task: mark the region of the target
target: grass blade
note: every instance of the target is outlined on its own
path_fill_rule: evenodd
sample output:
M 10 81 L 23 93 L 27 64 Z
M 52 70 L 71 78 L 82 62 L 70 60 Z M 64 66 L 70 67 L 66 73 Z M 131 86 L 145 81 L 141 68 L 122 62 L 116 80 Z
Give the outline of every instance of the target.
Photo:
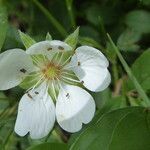
M 109 41 L 112 46 L 112 47 L 115 51 L 119 59 L 128 75 L 131 80 L 135 86 L 135 87 L 143 100 L 145 101 L 147 107 L 148 106 L 149 108 L 150 104 L 150 101 L 148 97 L 139 83 L 133 74 L 130 68 L 122 56 L 119 50 L 113 42 L 110 36 L 108 35 L 110 34 L 107 34 Z

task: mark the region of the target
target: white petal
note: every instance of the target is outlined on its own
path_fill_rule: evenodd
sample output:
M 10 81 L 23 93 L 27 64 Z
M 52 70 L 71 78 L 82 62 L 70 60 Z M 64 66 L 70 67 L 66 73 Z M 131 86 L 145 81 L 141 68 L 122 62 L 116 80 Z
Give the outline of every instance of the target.
M 17 120 L 16 121 L 15 127 L 15 131 L 18 135 L 23 136 L 24 136 L 29 132 L 32 139 L 39 139 L 45 137 L 50 131 L 53 127 L 55 120 L 55 108 L 54 104 L 47 91 L 46 86 L 47 85 L 43 84 L 42 85 L 30 92 L 25 94 L 22 98 L 19 104 Z
M 107 68 L 107 67 L 109 64 L 107 60 L 104 55 L 94 48 L 93 48 L 86 46 L 82 46 L 77 49 L 76 52 L 72 58 L 70 63 L 66 68 L 70 66 L 74 66 L 71 68 L 77 76 L 78 77 L 80 81 L 82 81 L 84 86 L 88 89 L 95 92 L 105 90 L 103 89 L 107 88 L 110 83 L 111 79 L 110 74 Z
M 72 49 L 69 45 L 64 42 L 56 40 L 51 40 L 53 41 L 45 41 L 39 42 L 33 45 L 28 49 L 27 49 L 26 53 L 31 54 L 42 54 L 48 56 L 48 58 L 51 58 L 51 56 L 54 57 L 52 56 L 56 53 L 54 52 L 67 51 L 72 50 Z
M 26 54 L 23 50 L 19 49 L 14 49 L 6 51 L 1 54 L 0 55 L 0 90 L 5 90 L 16 86 L 21 83 L 21 82 L 27 74 L 32 72 L 35 69 L 33 65 L 32 60 L 29 55 Z
M 106 89 L 109 85 L 111 81 L 111 76 L 109 72 L 110 71 L 108 71 L 106 76 L 103 82 L 97 89 L 97 91 L 102 91 Z
M 97 49 L 89 46 L 80 46 L 82 47 L 78 47 L 75 52 L 77 57 L 81 63 L 84 62 L 88 63 L 92 65 L 96 65 L 104 67 L 108 67 L 109 63 L 107 59 L 100 51 L 100 50 Z
M 50 42 L 50 43 L 52 47 L 53 49 L 54 47 L 54 50 L 60 51 L 64 50 L 67 51 L 72 50 L 72 47 L 67 44 L 67 43 L 57 40 L 53 40 L 51 41 Z
M 91 95 L 87 92 L 79 87 L 75 86 L 67 85 L 63 88 L 66 90 L 61 90 L 59 94 L 58 99 L 56 103 L 56 114 L 57 120 L 60 126 L 65 130 L 69 132 L 75 132 L 79 131 L 82 127 L 82 123 L 86 123 L 85 124 L 89 123 L 92 119 L 94 115 L 95 111 L 95 103 Z
M 102 91 L 106 88 L 107 88 L 110 83 L 111 80 L 109 71 L 108 71 L 106 67 L 106 69 L 98 67 L 90 67 L 88 68 L 82 68 L 81 70 L 77 68 L 78 69 L 74 69 L 74 71 L 77 76 L 86 88 L 90 90 L 95 92 Z

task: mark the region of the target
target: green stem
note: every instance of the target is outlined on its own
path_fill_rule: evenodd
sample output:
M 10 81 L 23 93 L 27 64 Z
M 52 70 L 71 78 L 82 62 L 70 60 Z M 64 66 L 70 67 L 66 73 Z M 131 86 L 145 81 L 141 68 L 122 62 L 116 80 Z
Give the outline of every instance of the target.
M 75 30 L 76 27 L 76 24 L 74 15 L 72 7 L 72 0 L 71 2 L 68 0 L 66 0 L 66 2 L 68 13 L 70 18 L 71 24 Z
M 111 38 L 109 35 L 110 34 L 107 34 L 109 41 L 112 46 L 112 47 L 115 51 L 119 59 L 128 75 L 131 80 L 135 86 L 135 87 L 143 100 L 144 100 L 147 106 L 150 106 L 150 101 L 148 97 L 139 83 L 135 77 L 132 73 L 132 72 L 128 65 L 122 56 L 118 48 L 116 47 Z
M 62 36 L 62 37 L 66 37 L 67 35 L 67 31 L 65 29 L 53 16 L 40 2 L 37 1 L 39 0 L 32 0 L 37 7 L 42 11 L 40 12 L 44 12 L 43 13 L 53 25 L 59 32 Z
M 118 71 L 116 62 L 112 64 L 112 68 L 114 79 L 114 83 L 116 83 L 117 82 L 119 78 L 118 75 Z
M 105 43 L 106 45 L 107 33 L 105 29 L 103 19 L 102 20 L 101 16 L 99 16 L 98 19 L 100 27 L 100 31 L 102 35 L 103 38 L 104 36 L 104 43 L 105 41 L 104 45 Z
M 49 138 L 50 138 L 51 134 L 60 142 L 63 142 L 61 139 L 60 135 L 56 132 L 56 129 L 52 130 L 54 131 L 49 132 L 48 136 L 45 138 L 45 142 L 48 142 Z

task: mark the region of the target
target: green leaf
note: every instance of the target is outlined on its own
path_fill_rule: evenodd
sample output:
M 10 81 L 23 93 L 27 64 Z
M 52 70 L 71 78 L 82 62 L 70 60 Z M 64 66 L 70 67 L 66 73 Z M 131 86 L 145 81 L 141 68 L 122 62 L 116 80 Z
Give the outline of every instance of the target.
M 20 31 L 19 30 L 20 37 L 26 49 L 30 47 L 31 46 L 37 42 L 30 37 L 30 36 Z
M 59 149 L 64 150 L 68 150 L 67 145 L 59 143 L 45 143 L 41 144 L 38 145 L 34 146 L 33 146 L 27 149 L 28 150 L 61 150 Z
M 84 25 L 80 27 L 80 36 L 83 37 L 89 37 L 97 41 L 101 40 L 100 39 L 99 34 L 95 28 L 91 26 L 87 25 Z
M 66 38 L 64 42 L 65 42 L 69 45 L 74 49 L 75 49 L 78 42 L 79 28 L 79 26 L 75 31 Z
M 135 10 L 130 12 L 129 12 L 126 17 L 126 23 L 129 28 L 130 26 L 130 28 L 135 30 L 141 33 L 150 33 L 150 13 L 146 11 L 142 10 Z
M 141 3 L 146 6 L 150 6 L 150 0 L 142 0 Z
M 7 19 L 7 13 L 5 7 L 1 6 L 0 7 L 0 51 L 2 47 L 5 40 L 6 35 L 7 31 L 8 24 Z
M 91 38 L 87 37 L 79 37 L 79 43 L 82 45 L 86 45 L 98 48 L 99 49 L 104 49 L 102 47 L 98 42 Z
M 22 48 L 24 47 L 20 37 L 17 29 L 10 25 L 8 25 L 8 28 L 6 37 L 3 47 L 4 50 L 15 48 L 17 47 Z
M 118 11 L 115 11 L 115 8 L 110 5 L 111 6 L 102 5 L 100 6 L 96 4 L 92 3 L 87 9 L 85 9 L 86 12 L 85 13 L 87 20 L 91 23 L 97 26 L 99 25 L 99 22 L 98 17 L 100 16 L 103 20 L 105 25 L 109 25 L 115 22 L 118 16 Z
M 92 95 L 95 101 L 97 108 L 99 109 L 103 108 L 106 104 L 111 98 L 111 92 L 109 88 L 105 89 L 104 91 L 93 93 Z
M 138 107 L 129 107 L 131 108 L 126 108 L 117 110 L 107 113 L 103 115 L 98 118 L 96 123 L 92 126 L 83 132 L 77 137 L 72 145 L 71 144 L 70 150 L 75 150 L 79 149 L 84 150 L 142 150 L 144 147 L 144 150 L 149 150 L 150 148 L 149 137 L 150 139 L 150 129 L 149 131 L 150 123 L 150 113 L 145 110 L 144 108 Z
M 105 105 L 105 109 L 109 110 L 113 110 L 121 108 L 127 107 L 126 100 L 127 99 L 123 96 L 116 96 L 114 97 L 113 97 L 110 99 L 109 100 Z
M 52 39 L 52 37 L 49 32 L 48 32 L 46 36 L 46 40 L 51 41 Z
M 117 43 L 118 48 L 123 51 L 135 51 L 139 50 L 140 46 L 137 44 L 136 43 L 140 40 L 141 36 L 139 32 L 129 29 L 128 29 L 122 33 L 119 37 Z
M 116 96 L 112 97 L 111 95 L 111 91 L 107 88 L 107 89 L 101 92 L 94 93 L 93 96 L 96 103 L 96 107 L 97 105 L 98 109 L 102 109 L 104 108 L 110 111 L 110 110 L 114 110 L 120 108 L 126 107 L 127 106 L 125 97 L 123 96 Z
M 136 77 L 143 88 L 145 90 L 150 90 L 150 83 L 149 85 L 150 81 L 150 49 L 147 50 L 138 58 L 137 59 L 132 66 L 132 70 L 135 76 Z

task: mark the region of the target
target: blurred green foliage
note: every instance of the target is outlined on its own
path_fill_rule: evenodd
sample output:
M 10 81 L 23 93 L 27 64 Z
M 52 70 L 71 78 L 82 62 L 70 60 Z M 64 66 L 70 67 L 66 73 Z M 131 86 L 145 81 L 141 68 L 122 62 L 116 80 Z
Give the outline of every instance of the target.
M 72 135 L 61 130 L 57 124 L 54 131 L 47 138 L 40 140 L 32 140 L 27 136 L 21 138 L 16 135 L 13 130 L 17 111 L 17 105 L 20 99 L 23 94 L 24 90 L 18 87 L 0 93 L 0 149 L 11 150 L 23 150 L 31 146 L 32 146 L 30 149 L 45 149 L 48 147 L 55 150 L 62 148 L 67 149 L 66 146 L 57 143 L 67 143 L 71 149 L 88 150 L 97 150 L 101 147 L 102 150 L 122 150 L 122 148 L 130 150 L 150 150 L 149 131 L 150 126 L 149 109 L 143 107 L 144 106 L 142 98 L 136 89 L 132 81 L 127 74 L 125 69 L 119 60 L 115 51 L 112 46 L 108 41 L 106 33 L 109 33 L 113 40 L 116 44 L 125 60 L 129 65 L 134 75 L 148 97 L 150 96 L 150 43 L 150 0 L 73 0 L 38 0 L 0 0 L 0 48 L 2 52 L 8 49 L 16 48 L 21 48 L 25 49 L 18 31 L 19 30 L 28 34 L 36 41 L 45 40 L 45 35 L 47 40 L 55 39 L 66 40 L 66 42 L 71 40 L 74 48 L 76 44 L 83 45 L 89 45 L 100 49 L 110 61 L 110 65 L 109 69 L 112 77 L 112 82 L 109 88 L 102 92 L 96 93 L 92 93 L 97 105 L 97 113 L 94 119 L 89 125 L 85 125 L 81 131 Z M 75 37 L 65 38 L 78 27 L 80 27 L 78 42 L 77 44 Z M 44 148 L 43 145 L 38 148 L 34 146 L 44 142 L 49 142 Z M 32 44 L 27 41 L 28 37 L 22 36 L 26 42 L 26 48 Z M 136 108 L 132 106 L 141 106 Z M 78 34 L 78 29 L 75 33 Z

